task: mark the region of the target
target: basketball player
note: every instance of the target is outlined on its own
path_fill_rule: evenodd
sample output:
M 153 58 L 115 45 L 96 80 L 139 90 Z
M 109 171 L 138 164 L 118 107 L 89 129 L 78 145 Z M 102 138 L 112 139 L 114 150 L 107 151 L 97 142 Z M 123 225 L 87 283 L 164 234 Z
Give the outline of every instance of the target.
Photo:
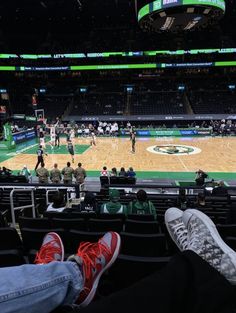
M 44 128 L 40 128 L 39 135 L 39 141 L 40 147 L 41 145 L 44 149 L 46 147 L 45 142 L 45 133 L 43 129 Z
M 69 140 L 67 144 L 67 147 L 68 151 L 70 154 L 72 158 L 72 163 L 74 163 L 74 148 L 73 144 L 71 140 Z
M 43 155 L 45 154 L 47 157 L 47 153 L 44 153 L 44 151 L 42 145 L 40 145 L 39 148 L 36 153 L 37 153 L 37 163 L 35 167 L 35 171 L 36 171 L 40 163 L 41 165 L 41 167 L 43 163 L 44 165 L 44 160 Z
M 135 151 L 136 137 L 135 132 L 132 132 L 131 135 L 132 149 L 132 151 L 130 152 L 135 153 Z
M 66 130 L 66 138 L 67 144 L 70 140 L 70 134 L 69 130 Z
M 70 140 L 71 141 L 73 142 L 74 137 L 75 139 L 75 131 L 76 130 L 72 129 L 70 131 L 70 138 L 69 136 Z
M 96 146 L 96 140 L 95 133 L 93 132 L 91 132 L 91 136 L 90 145 L 93 146 L 93 145 Z
M 55 138 L 55 147 L 58 147 L 59 149 L 60 143 L 60 134 L 59 130 L 56 129 Z
M 56 133 L 51 132 L 50 137 L 50 141 L 48 142 L 50 145 L 52 150 L 54 148 L 56 135 L 54 134 Z

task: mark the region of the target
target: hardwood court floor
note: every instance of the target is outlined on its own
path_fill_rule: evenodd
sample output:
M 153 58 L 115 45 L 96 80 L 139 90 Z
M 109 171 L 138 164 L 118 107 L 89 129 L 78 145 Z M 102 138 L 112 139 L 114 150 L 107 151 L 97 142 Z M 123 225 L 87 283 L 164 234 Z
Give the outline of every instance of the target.
M 200 168 L 208 172 L 236 172 L 236 137 L 218 138 L 205 137 L 191 138 L 172 138 L 167 137 L 163 138 L 137 138 L 135 155 L 131 153 L 131 143 L 128 138 L 97 138 L 97 146 L 90 147 L 81 154 L 75 156 L 75 162 L 73 166 L 77 166 L 80 161 L 87 170 L 101 170 L 102 166 L 106 165 L 110 169 L 115 166 L 118 169 L 123 166 L 127 168 L 131 166 L 138 171 L 194 172 Z M 0 163 L 0 165 L 15 170 L 21 170 L 25 163 L 30 170 L 34 169 L 37 157 L 32 147 L 16 155 L 12 153 L 10 158 Z M 179 145 L 186 145 L 191 147 L 200 148 L 201 152 L 197 154 L 181 155 L 171 155 L 167 154 L 163 155 L 152 153 L 147 151 L 147 147 L 166 144 Z M 45 157 L 46 168 L 51 169 L 54 163 L 57 162 L 60 169 L 65 166 L 66 162 L 71 160 L 70 156 L 64 148 L 65 152 L 63 154 L 53 153 Z M 73 144 L 80 145 L 89 145 L 89 139 L 85 138 L 75 138 Z M 61 144 L 66 144 L 65 140 L 61 139 Z M 49 145 L 47 150 L 51 149 Z M 35 150 L 38 148 L 35 145 Z

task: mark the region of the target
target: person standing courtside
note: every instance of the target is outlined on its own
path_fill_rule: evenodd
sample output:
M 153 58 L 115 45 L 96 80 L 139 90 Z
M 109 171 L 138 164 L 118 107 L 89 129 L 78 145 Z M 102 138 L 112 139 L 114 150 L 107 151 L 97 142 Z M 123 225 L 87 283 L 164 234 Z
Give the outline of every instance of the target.
M 74 172 L 74 176 L 76 180 L 77 185 L 78 184 L 80 184 L 84 183 L 86 176 L 87 176 L 86 173 L 85 169 L 83 168 L 81 163 L 78 163 L 78 167 L 76 168 Z
M 81 184 L 83 184 L 87 175 L 85 170 L 86 169 L 82 168 L 82 164 L 79 162 L 77 167 L 74 172 L 74 176 L 76 180 L 76 197 L 79 198 L 80 196 L 80 190 L 84 190 L 84 185 L 81 186 Z
M 36 171 L 40 163 L 42 167 L 42 165 L 44 162 L 44 157 L 43 159 L 44 152 L 42 146 L 40 145 L 36 153 L 37 153 L 37 163 L 35 167 L 35 171 Z M 45 155 L 47 155 L 46 152 Z
M 47 184 L 48 182 L 49 173 L 47 169 L 46 170 L 44 166 L 46 165 L 43 162 L 41 165 L 41 168 L 37 169 L 36 173 L 37 177 L 38 175 L 39 183 Z
M 67 162 L 67 166 L 62 169 L 63 179 L 64 184 L 72 184 L 73 177 L 74 171 L 75 170 L 71 167 L 71 163 L 69 162 Z
M 60 183 L 62 178 L 60 170 L 58 168 L 58 164 L 56 163 L 55 162 L 54 167 L 51 171 L 50 174 L 50 179 L 52 183 L 56 184 Z

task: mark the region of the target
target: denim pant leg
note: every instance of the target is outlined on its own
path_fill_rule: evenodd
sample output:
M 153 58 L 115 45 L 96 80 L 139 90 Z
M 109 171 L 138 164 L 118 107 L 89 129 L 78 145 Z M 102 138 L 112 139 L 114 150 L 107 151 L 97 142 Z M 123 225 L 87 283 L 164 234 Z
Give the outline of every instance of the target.
M 77 264 L 72 262 L 52 262 L 45 265 L 33 265 L 29 264 L 20 266 L 3 268 L 0 269 L 0 313 L 47 313 L 61 305 L 67 305 L 72 304 L 76 301 L 83 286 L 83 276 Z

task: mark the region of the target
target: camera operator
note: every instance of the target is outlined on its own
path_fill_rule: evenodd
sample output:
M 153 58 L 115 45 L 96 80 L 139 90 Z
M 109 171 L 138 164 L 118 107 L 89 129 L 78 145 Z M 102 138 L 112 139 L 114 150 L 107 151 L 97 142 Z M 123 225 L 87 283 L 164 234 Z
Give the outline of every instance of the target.
M 203 186 L 205 184 L 205 180 L 208 176 L 208 174 L 207 174 L 203 171 L 200 169 L 197 172 L 196 170 L 196 174 L 195 181 L 197 186 Z

